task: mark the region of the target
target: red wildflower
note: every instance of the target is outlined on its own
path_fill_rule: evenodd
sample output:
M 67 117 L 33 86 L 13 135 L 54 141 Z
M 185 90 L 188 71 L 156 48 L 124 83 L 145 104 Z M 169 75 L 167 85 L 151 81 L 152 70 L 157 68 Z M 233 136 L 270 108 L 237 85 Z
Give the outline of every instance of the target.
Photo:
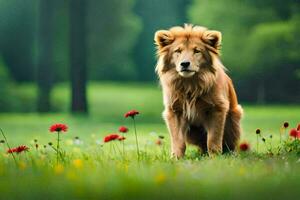
M 121 141 L 125 140 L 127 138 L 123 136 L 119 136 L 118 140 Z
M 288 122 L 284 122 L 283 126 L 285 127 L 283 128 L 288 128 L 289 127 L 289 123 Z
M 159 139 L 157 139 L 155 143 L 155 144 L 159 146 L 162 145 L 162 141 Z
M 26 146 L 24 145 L 23 145 L 10 149 L 7 150 L 7 153 L 20 153 L 24 151 L 28 151 L 30 149 Z
M 292 130 L 291 128 L 289 135 L 292 137 L 296 138 L 300 138 L 300 131 L 296 130 L 298 129 L 293 128 Z
M 106 136 L 105 136 L 103 141 L 106 143 L 107 142 L 108 142 L 118 139 L 120 136 L 117 134 L 111 134 Z
M 119 128 L 119 132 L 126 133 L 128 132 L 128 128 L 124 126 L 120 126 Z
M 8 149 L 7 152 L 8 153 L 12 153 L 16 152 L 16 148 L 10 148 L 12 149 Z
M 298 124 L 297 129 L 299 132 L 300 130 L 300 124 Z
M 16 152 L 19 153 L 23 152 L 24 151 L 28 151 L 29 149 L 30 148 L 24 145 L 22 145 L 18 147 L 17 148 Z
M 250 144 L 246 142 L 244 142 L 240 144 L 239 147 L 240 151 L 246 151 L 250 150 Z
M 137 116 L 139 113 L 139 112 L 135 110 L 132 110 L 130 111 L 126 113 L 125 113 L 124 117 L 126 118 L 130 117 L 134 118 L 136 114 Z
M 50 132 L 62 132 L 60 131 L 66 132 L 68 128 L 67 125 L 63 124 L 58 124 L 60 123 L 56 124 L 53 125 L 49 128 Z

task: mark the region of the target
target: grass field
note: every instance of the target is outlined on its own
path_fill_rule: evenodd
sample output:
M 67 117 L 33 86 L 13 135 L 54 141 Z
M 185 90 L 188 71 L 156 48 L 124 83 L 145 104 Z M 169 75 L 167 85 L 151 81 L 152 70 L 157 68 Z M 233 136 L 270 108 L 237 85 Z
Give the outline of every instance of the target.
M 272 143 L 274 147 L 279 145 L 279 131 L 284 121 L 288 121 L 291 127 L 295 127 L 299 121 L 300 105 L 286 106 L 261 106 L 243 105 L 245 114 L 242 124 L 243 128 L 243 140 L 249 141 L 252 148 L 250 152 L 232 155 L 224 155 L 213 158 L 205 156 L 199 156 L 193 147 L 189 147 L 186 158 L 178 161 L 170 159 L 169 150 L 169 137 L 161 116 L 163 107 L 160 88 L 154 85 L 140 84 L 94 83 L 89 86 L 90 115 L 72 116 L 67 114 L 69 93 L 66 85 L 58 85 L 53 92 L 53 102 L 56 107 L 66 112 L 49 114 L 23 113 L 0 113 L 0 127 L 4 130 L 10 145 L 14 146 L 23 144 L 30 147 L 30 151 L 23 154 L 16 155 L 19 167 L 16 167 L 12 157 L 4 152 L 8 149 L 4 144 L 0 144 L 1 153 L 0 162 L 0 199 L 153 199 L 293 199 L 300 199 L 300 157 L 296 154 L 284 154 L 268 156 L 264 143 L 260 143 L 259 153 L 256 152 L 256 138 L 255 129 L 260 128 L 264 137 L 273 136 Z M 49 132 L 49 126 L 56 122 L 66 123 L 69 127 L 68 133 L 62 135 L 62 147 L 66 153 L 64 160 L 57 164 L 55 152 L 49 147 L 48 142 L 56 143 L 56 135 Z M 130 130 L 126 133 L 125 148 L 125 155 L 123 155 L 121 142 L 101 144 L 104 136 L 110 133 L 115 133 L 120 125 L 126 125 Z M 141 114 L 136 118 L 139 143 L 141 151 L 141 161 L 137 162 L 132 120 L 123 118 L 124 113 L 132 109 L 139 110 Z M 34 89 L 30 86 L 24 86 L 20 89 L 34 96 Z M 165 136 L 162 146 L 155 145 L 159 134 Z M 38 139 L 39 147 L 37 151 L 34 146 L 33 139 Z M 74 139 L 77 135 L 80 139 L 81 144 L 75 144 Z

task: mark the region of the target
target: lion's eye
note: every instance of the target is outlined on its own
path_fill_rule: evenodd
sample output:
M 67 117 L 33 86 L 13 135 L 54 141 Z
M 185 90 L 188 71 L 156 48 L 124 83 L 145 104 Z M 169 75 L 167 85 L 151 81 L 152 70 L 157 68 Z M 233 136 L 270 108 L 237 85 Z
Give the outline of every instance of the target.
M 197 53 L 201 53 L 201 51 L 197 49 L 194 49 L 194 53 L 196 54 Z
M 174 51 L 177 53 L 181 53 L 183 51 L 179 48 Z

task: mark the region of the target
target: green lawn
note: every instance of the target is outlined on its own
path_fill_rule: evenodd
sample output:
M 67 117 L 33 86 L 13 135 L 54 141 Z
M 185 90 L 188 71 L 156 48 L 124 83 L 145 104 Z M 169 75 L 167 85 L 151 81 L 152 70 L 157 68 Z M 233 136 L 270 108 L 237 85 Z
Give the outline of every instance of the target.
M 300 163 L 299 156 L 286 154 L 278 156 L 266 156 L 264 145 L 260 142 L 260 154 L 255 153 L 256 141 L 255 129 L 260 128 L 264 137 L 273 136 L 272 145 L 276 147 L 279 143 L 279 130 L 284 121 L 288 121 L 291 127 L 295 127 L 299 121 L 300 106 L 259 106 L 243 105 L 245 115 L 242 122 L 243 128 L 243 140 L 249 141 L 253 151 L 246 154 L 226 155 L 211 158 L 204 156 L 200 157 L 193 148 L 189 148 L 185 159 L 177 161 L 169 159 L 169 137 L 161 116 L 163 107 L 160 89 L 158 85 L 122 83 L 108 83 L 98 84 L 94 83 L 89 86 L 88 92 L 90 107 L 90 116 L 72 116 L 67 113 L 69 92 L 66 85 L 58 85 L 53 92 L 53 103 L 57 109 L 65 112 L 48 114 L 24 113 L 0 113 L 0 126 L 5 132 L 11 146 L 24 144 L 31 148 L 29 152 L 25 154 L 16 155 L 19 167 L 15 167 L 13 159 L 5 153 L 6 147 L 0 143 L 1 154 L 0 161 L 0 191 L 1 199 L 38 199 L 42 198 L 51 199 L 147 199 L 178 199 L 182 198 L 199 199 L 299 199 L 300 173 Z M 69 131 L 62 136 L 63 142 L 63 148 L 66 152 L 65 160 L 60 165 L 56 164 L 56 153 L 49 147 L 42 147 L 51 141 L 55 144 L 56 135 L 48 131 L 49 126 L 57 122 L 68 123 Z M 120 142 L 100 144 L 106 134 L 117 132 L 119 125 L 126 125 L 130 130 L 125 141 L 125 157 L 122 152 L 122 146 Z M 141 113 L 137 118 L 137 126 L 139 143 L 141 150 L 141 161 L 137 162 L 132 121 L 123 117 L 124 113 L 132 109 L 137 109 Z M 22 86 L 22 92 L 34 95 L 34 88 L 30 86 Z M 165 135 L 163 145 L 159 146 L 155 144 L 158 135 Z M 73 139 L 77 135 L 84 144 L 78 145 L 74 144 Z M 33 139 L 38 139 L 39 149 L 34 149 Z

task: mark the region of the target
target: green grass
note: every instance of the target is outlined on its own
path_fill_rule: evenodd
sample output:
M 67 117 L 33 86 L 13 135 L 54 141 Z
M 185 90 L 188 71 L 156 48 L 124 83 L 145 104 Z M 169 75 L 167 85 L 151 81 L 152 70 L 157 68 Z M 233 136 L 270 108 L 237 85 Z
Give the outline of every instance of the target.
M 255 130 L 259 127 L 266 138 L 273 134 L 273 147 L 279 144 L 279 129 L 283 122 L 288 121 L 294 128 L 299 121 L 300 106 L 259 106 L 243 105 L 245 115 L 242 122 L 243 130 L 243 140 L 249 141 L 252 146 L 252 152 L 246 154 L 226 155 L 210 158 L 206 156 L 199 156 L 193 147 L 189 147 L 186 158 L 178 161 L 169 158 L 169 137 L 161 116 L 163 107 L 160 86 L 144 84 L 91 83 L 89 89 L 90 115 L 72 116 L 67 113 L 69 92 L 66 85 L 58 85 L 53 92 L 53 102 L 56 108 L 65 112 L 48 114 L 24 113 L 6 113 L 0 114 L 0 126 L 5 132 L 11 146 L 24 144 L 30 146 L 30 152 L 16 156 L 20 166 L 16 168 L 11 157 L 5 153 L 6 147 L 0 143 L 0 191 L 1 199 L 159 199 L 272 199 L 298 199 L 300 194 L 300 165 L 299 156 L 292 154 L 288 154 L 277 156 L 266 156 L 264 145 L 260 143 L 260 155 L 255 154 Z M 63 142 L 63 148 L 67 154 L 61 166 L 57 166 L 55 154 L 49 146 L 42 147 L 51 141 L 55 143 L 56 136 L 48 131 L 49 126 L 57 122 L 67 123 L 70 128 L 68 132 L 62 136 Z M 98 144 L 106 134 L 116 132 L 120 125 L 125 125 L 130 129 L 125 142 L 126 155 L 122 156 L 122 146 L 119 142 L 102 145 Z M 138 162 L 136 156 L 134 135 L 131 119 L 125 119 L 122 114 L 131 109 L 138 109 L 141 113 L 137 118 L 137 125 L 139 141 L 142 152 L 142 160 Z M 34 89 L 30 86 L 22 86 L 22 92 L 34 95 Z M 163 145 L 159 146 L 155 144 L 158 135 L 165 135 Z M 83 144 L 75 145 L 73 141 L 74 136 L 79 136 Z M 40 150 L 36 151 L 33 144 L 33 138 L 38 140 Z

